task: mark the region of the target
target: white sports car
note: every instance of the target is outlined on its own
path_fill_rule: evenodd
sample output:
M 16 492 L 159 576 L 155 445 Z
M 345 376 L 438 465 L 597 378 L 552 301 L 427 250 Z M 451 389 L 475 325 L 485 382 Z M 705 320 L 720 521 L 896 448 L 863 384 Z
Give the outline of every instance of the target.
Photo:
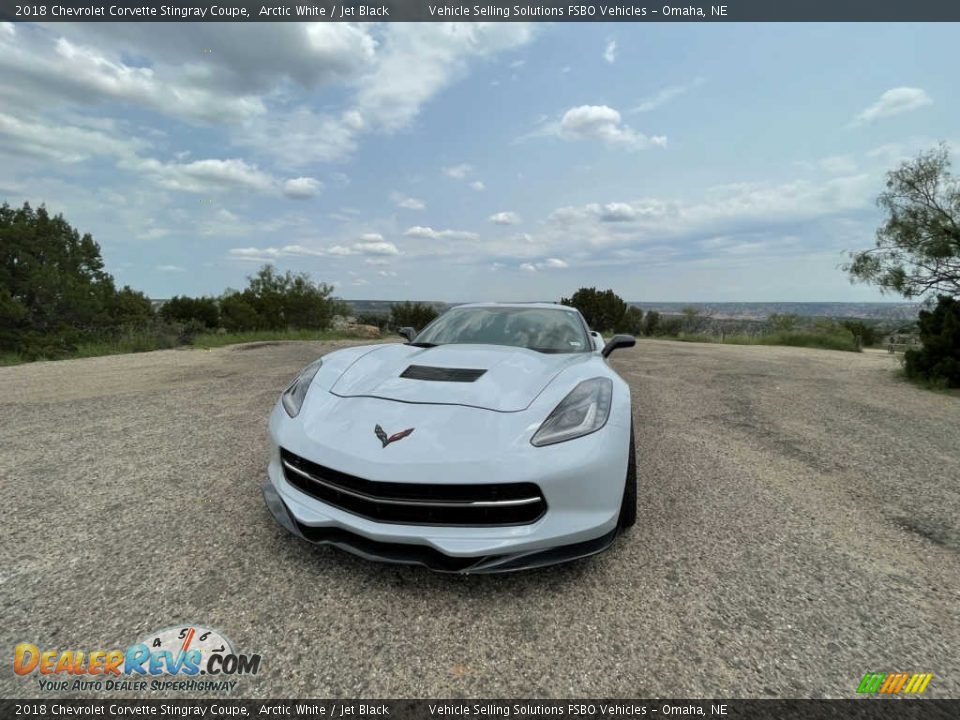
M 470 304 L 451 308 L 420 332 L 402 329 L 409 342 L 357 346 L 329 353 L 306 367 L 283 393 L 269 420 L 272 449 L 264 491 L 265 502 L 283 528 L 311 542 L 334 545 L 369 559 L 426 566 L 435 570 L 466 573 L 501 572 L 542 566 L 594 554 L 607 548 L 618 533 L 636 520 L 636 471 L 629 386 L 606 363 L 613 349 L 635 345 L 633 336 L 616 335 L 606 344 L 575 309 L 554 304 Z

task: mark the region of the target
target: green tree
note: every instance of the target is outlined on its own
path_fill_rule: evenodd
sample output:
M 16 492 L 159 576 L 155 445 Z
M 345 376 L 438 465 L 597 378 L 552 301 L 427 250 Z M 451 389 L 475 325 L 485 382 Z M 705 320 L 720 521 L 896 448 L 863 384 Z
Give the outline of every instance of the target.
M 682 316 L 680 320 L 682 331 L 688 333 L 694 333 L 699 331 L 703 322 L 704 317 L 698 308 L 691 306 L 687 306 L 682 309 Z
M 653 336 L 658 334 L 661 317 L 657 311 L 650 310 L 645 314 L 643 325 L 643 334 L 646 336 Z
M 644 315 L 642 309 L 633 306 L 629 306 L 622 317 L 619 325 L 615 328 L 615 332 L 631 334 L 637 336 L 642 335 L 644 328 Z
M 263 326 L 255 308 L 252 293 L 229 290 L 220 298 L 221 323 L 226 330 L 233 332 L 261 329 Z
M 933 310 L 922 310 L 919 314 L 918 325 L 922 344 L 922 348 L 906 350 L 904 361 L 904 370 L 909 377 L 945 384 L 947 387 L 960 388 L 960 300 L 941 294 Z
M 255 275 L 248 278 L 249 285 L 244 294 L 244 301 L 250 305 L 257 315 L 258 323 L 261 328 L 274 330 L 287 329 L 325 329 L 329 327 L 336 304 L 330 297 L 334 288 L 330 284 L 313 282 L 306 273 L 295 274 L 288 271 L 282 275 L 271 265 L 264 265 Z
M 603 291 L 598 291 L 595 287 L 578 289 L 570 298 L 562 298 L 560 302 L 565 305 L 577 308 L 584 317 L 591 329 L 600 332 L 614 332 L 622 325 L 627 308 L 627 303 L 610 289 Z
M 885 211 L 886 219 L 878 231 L 874 248 L 850 253 L 851 260 L 844 268 L 854 281 L 876 284 L 883 291 L 894 291 L 908 298 L 921 297 L 932 291 L 960 297 L 960 183 L 951 175 L 949 153 L 946 145 L 940 145 L 888 173 L 885 191 L 878 197 L 878 204 Z
M 421 330 L 438 316 L 437 310 L 429 304 L 410 301 L 391 305 L 389 327 L 394 330 L 404 327 L 412 327 L 419 332 Z
M 857 341 L 861 347 L 872 347 L 876 342 L 877 336 L 875 327 L 866 323 L 861 320 L 844 320 L 840 324 L 851 333 Z
M 193 298 L 185 296 L 175 296 L 162 305 L 159 311 L 160 316 L 169 322 L 193 323 L 208 329 L 218 327 L 220 323 L 220 310 L 216 298 L 206 297 Z
M 113 279 L 105 270 L 99 247 L 90 234 L 82 235 L 60 215 L 51 216 L 43 205 L 35 210 L 27 203 L 15 210 L 5 203 L 0 207 L 0 342 L 2 349 L 22 352 L 30 356 L 55 355 L 69 350 L 74 344 L 111 326 L 117 313 L 123 314 L 133 300 L 133 291 L 125 292 L 123 299 L 118 299 Z
M 768 316 L 767 321 L 768 325 L 775 331 L 791 331 L 795 329 L 799 323 L 799 316 L 794 313 L 787 313 L 781 314 L 777 313 L 773 313 Z

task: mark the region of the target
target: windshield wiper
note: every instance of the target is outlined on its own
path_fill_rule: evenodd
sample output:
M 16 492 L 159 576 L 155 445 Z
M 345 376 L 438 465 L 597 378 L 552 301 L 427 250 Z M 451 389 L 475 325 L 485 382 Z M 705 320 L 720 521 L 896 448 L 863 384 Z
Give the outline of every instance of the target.
M 415 347 L 426 348 L 430 348 L 438 346 L 436 343 L 422 342 L 408 342 L 407 345 Z
M 546 354 L 559 354 L 572 352 L 564 349 L 551 348 L 543 347 L 529 347 L 528 349 L 538 352 Z

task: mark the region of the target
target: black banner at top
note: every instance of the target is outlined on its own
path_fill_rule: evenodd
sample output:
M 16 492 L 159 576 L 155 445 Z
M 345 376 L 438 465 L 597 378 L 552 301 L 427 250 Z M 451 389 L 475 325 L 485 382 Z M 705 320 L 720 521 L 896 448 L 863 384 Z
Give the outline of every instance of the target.
M 251 2 L 247 0 L 80 0 L 34 1 L 0 0 L 0 20 L 18 22 L 106 22 L 129 21 L 166 22 L 340 22 L 481 21 L 522 22 L 526 21 L 577 22 L 786 22 L 819 21 L 848 22 L 960 21 L 960 0 L 718 0 L 714 3 L 661 4 L 639 0 L 478 0 L 301 0 Z

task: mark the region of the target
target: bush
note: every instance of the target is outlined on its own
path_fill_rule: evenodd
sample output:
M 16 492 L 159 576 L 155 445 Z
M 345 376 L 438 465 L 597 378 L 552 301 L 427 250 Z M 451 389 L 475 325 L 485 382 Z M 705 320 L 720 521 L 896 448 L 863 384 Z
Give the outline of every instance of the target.
M 362 313 L 356 316 L 357 324 L 374 326 L 378 327 L 381 331 L 385 330 L 389 327 L 391 320 L 391 315 L 383 313 L 367 312 L 369 313 Z
M 643 334 L 646 336 L 652 336 L 658 333 L 661 316 L 657 311 L 650 310 L 645 315 L 643 323 Z
M 253 298 L 247 293 L 231 291 L 220 298 L 220 316 L 223 327 L 232 332 L 261 329 L 260 319 L 253 305 Z
M 561 298 L 561 304 L 574 307 L 582 314 L 591 330 L 602 332 L 616 332 L 618 327 L 622 326 L 627 309 L 627 303 L 611 290 L 599 291 L 595 288 L 579 288 L 570 298 Z
M 630 334 L 636 336 L 642 335 L 644 330 L 644 315 L 641 309 L 630 305 L 625 312 L 619 324 L 615 329 L 615 332 Z
M 159 313 L 162 318 L 169 322 L 189 323 L 198 324 L 205 328 L 217 328 L 220 324 L 220 309 L 215 299 L 210 297 L 191 298 L 184 296 L 175 296 L 169 300 L 160 308 Z
M 655 333 L 658 336 L 666 336 L 677 337 L 683 330 L 683 320 L 678 317 L 668 317 L 666 318 L 660 317 Z
M 334 288 L 324 283 L 314 283 L 306 273 L 294 274 L 288 271 L 281 275 L 270 265 L 264 265 L 256 275 L 249 277 L 249 287 L 242 293 L 244 301 L 256 312 L 258 326 L 233 329 L 268 329 L 272 330 L 295 329 L 325 330 L 329 327 L 335 310 L 339 307 L 339 302 L 330 298 Z
M 846 320 L 841 323 L 843 327 L 847 329 L 859 343 L 861 347 L 870 347 L 876 344 L 877 339 L 877 335 L 875 327 L 859 320 Z
M 937 384 L 943 384 L 951 388 L 960 388 L 960 300 L 941 295 L 932 311 L 924 310 L 919 313 L 918 324 L 922 348 L 908 350 L 905 354 L 904 369 L 908 377 Z
M 389 327 L 395 331 L 402 327 L 413 327 L 418 332 L 439 316 L 434 306 L 422 303 L 404 302 L 391 305 L 389 321 Z
M 799 323 L 799 315 L 792 313 L 779 314 L 773 313 L 767 317 L 767 322 L 771 329 L 775 331 L 791 331 L 795 329 Z

